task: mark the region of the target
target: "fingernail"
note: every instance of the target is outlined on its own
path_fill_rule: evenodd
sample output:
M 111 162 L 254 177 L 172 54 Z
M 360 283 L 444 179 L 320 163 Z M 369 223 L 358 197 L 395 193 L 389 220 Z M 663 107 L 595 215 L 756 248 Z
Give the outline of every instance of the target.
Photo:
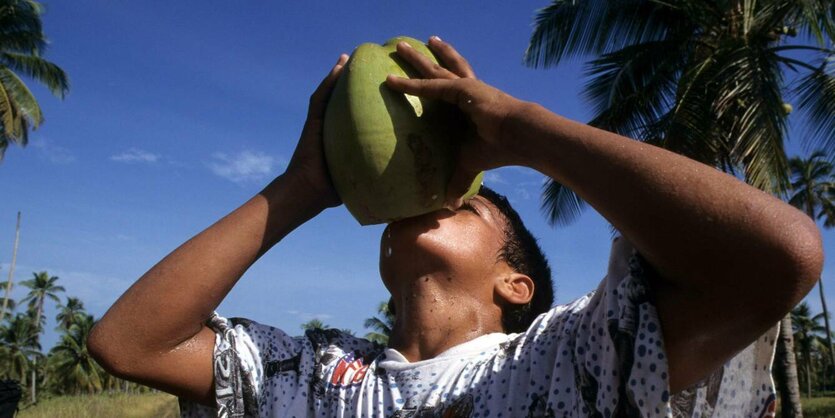
M 447 201 L 447 203 L 445 206 L 451 210 L 456 210 L 462 206 L 463 204 L 463 199 L 459 198 L 454 198 L 451 200 Z
M 404 41 L 402 41 L 398 43 L 401 47 L 410 48 L 411 48 L 411 45 L 408 43 Z
M 440 37 L 436 35 L 434 35 L 430 37 L 430 40 L 440 41 L 438 42 L 442 41 Z

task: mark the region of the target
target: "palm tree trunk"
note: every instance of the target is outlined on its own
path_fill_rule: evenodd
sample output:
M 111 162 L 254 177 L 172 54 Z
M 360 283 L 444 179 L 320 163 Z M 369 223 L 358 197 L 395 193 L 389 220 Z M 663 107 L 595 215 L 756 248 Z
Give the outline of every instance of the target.
M 829 362 L 832 367 L 835 368 L 835 346 L 833 346 L 832 337 L 832 332 L 830 326 L 828 311 L 824 294 L 822 277 L 818 280 L 818 284 L 824 320 L 826 334 L 827 346 L 830 356 L 830 360 Z
M 33 360 L 32 379 L 31 386 L 31 390 L 32 404 L 36 403 L 36 383 L 37 385 L 36 373 L 37 357 Z M 44 297 L 46 295 L 41 295 L 38 302 L 38 306 L 36 318 L 36 325 L 37 334 L 39 334 L 43 331 L 41 328 L 40 321 L 43 309 Z
M 830 327 L 828 309 L 826 303 L 822 280 L 820 276 L 818 282 L 822 309 L 824 318 L 827 342 L 827 346 L 830 356 L 830 363 L 834 369 L 835 367 L 835 346 L 833 346 L 832 337 L 832 332 Z M 809 194 L 809 198 L 807 200 L 807 214 L 813 221 L 815 220 L 814 209 L 814 204 L 812 200 L 811 194 Z
M 9 271 L 8 280 L 6 285 L 4 298 L 2 306 L 2 310 L 0 310 L 0 324 L 3 319 L 7 309 L 9 297 L 10 297 L 13 280 L 13 276 L 18 248 L 19 240 L 20 227 L 21 217 L 21 212 L 17 212 L 17 221 L 15 239 L 12 258 Z
M 802 408 L 800 400 L 800 391 L 798 381 L 796 360 L 794 354 L 791 316 L 788 314 L 780 321 L 780 332 L 778 338 L 776 350 L 776 358 L 774 368 L 775 376 L 780 386 L 780 394 L 781 412 L 783 418 L 802 418 Z
M 31 403 L 34 404 L 36 403 L 36 370 L 37 358 L 33 359 L 33 363 L 31 381 Z
M 806 376 L 807 396 L 807 398 L 812 398 L 811 389 L 811 380 L 812 376 L 810 372 L 810 360 L 808 356 L 806 356 L 804 363 L 805 372 Z

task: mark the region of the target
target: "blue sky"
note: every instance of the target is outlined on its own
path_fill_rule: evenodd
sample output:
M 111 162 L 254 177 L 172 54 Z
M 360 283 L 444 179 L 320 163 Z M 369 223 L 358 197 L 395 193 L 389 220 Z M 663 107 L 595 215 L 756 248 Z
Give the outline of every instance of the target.
M 24 213 L 15 281 L 31 278 L 32 272 L 45 270 L 59 277 L 69 295 L 81 297 L 89 311 L 99 317 L 135 279 L 170 251 L 245 201 L 284 170 L 300 133 L 308 96 L 341 54 L 364 42 L 381 42 L 401 34 L 423 39 L 435 34 L 453 43 L 474 67 L 479 77 L 519 98 L 537 102 L 567 117 L 582 121 L 589 120 L 589 106 L 581 99 L 582 65 L 575 63 L 548 70 L 532 70 L 521 65 L 535 10 L 548 5 L 548 1 L 462 2 L 273 2 L 48 0 L 44 26 L 52 45 L 46 57 L 62 66 L 71 77 L 72 89 L 63 102 L 31 83 L 45 113 L 46 123 L 32 135 L 28 148 L 10 147 L 0 168 L 0 278 L 5 282 L 11 257 L 16 211 Z M 315 317 L 331 325 L 364 333 L 362 323 L 387 296 L 377 274 L 378 242 L 383 226 L 360 227 L 342 207 L 331 209 L 294 232 L 250 269 L 218 310 L 226 316 L 244 316 L 297 333 L 301 323 Z M 550 228 L 539 210 L 542 175 L 526 168 L 510 167 L 487 173 L 486 184 L 507 195 L 540 241 L 554 268 L 558 303 L 565 303 L 593 289 L 605 273 L 610 237 L 608 224 L 591 209 L 572 227 Z M 824 275 L 829 300 L 835 299 L 833 264 L 827 261 Z M 832 231 L 824 232 L 827 254 L 834 244 Z M 57 336 L 50 330 L 43 344 L 51 347 Z M 817 288 L 807 300 L 818 309 Z M 789 141 L 790 154 L 800 153 L 800 147 Z M 49 308 L 49 330 L 53 327 L 54 308 Z M 18 285 L 13 294 L 18 299 L 25 291 Z

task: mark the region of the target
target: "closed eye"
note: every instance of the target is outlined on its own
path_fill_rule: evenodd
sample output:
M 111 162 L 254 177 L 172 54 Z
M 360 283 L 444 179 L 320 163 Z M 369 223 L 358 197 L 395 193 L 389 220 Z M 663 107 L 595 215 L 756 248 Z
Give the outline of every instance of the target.
M 468 211 L 469 211 L 478 215 L 480 215 L 478 211 L 475 208 L 475 207 L 470 204 L 469 201 L 465 201 L 460 208 L 461 209 Z

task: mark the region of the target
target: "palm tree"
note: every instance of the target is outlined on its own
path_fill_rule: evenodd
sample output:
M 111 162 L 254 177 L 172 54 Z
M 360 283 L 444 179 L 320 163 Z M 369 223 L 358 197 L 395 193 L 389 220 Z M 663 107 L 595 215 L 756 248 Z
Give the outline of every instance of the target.
M 39 106 L 34 96 L 17 74 L 22 74 L 46 86 L 57 97 L 63 98 L 69 89 L 69 82 L 66 74 L 61 68 L 41 57 L 47 46 L 47 40 L 42 31 L 41 16 L 43 9 L 39 2 L 32 0 L 0 0 L 0 67 L 0 161 L 9 143 L 15 143 L 24 147 L 28 141 L 28 130 L 37 128 L 44 120 Z
M 37 273 L 33 273 L 32 279 L 21 282 L 22 285 L 30 289 L 29 294 L 21 301 L 28 302 L 30 309 L 36 309 L 35 318 L 38 325 L 38 332 L 42 331 L 41 323 L 43 315 L 43 309 L 46 297 L 56 302 L 61 302 L 57 294 L 66 290 L 61 286 L 55 284 L 59 278 L 55 276 L 50 277 L 46 271 Z
M 794 330 L 795 349 L 797 354 L 803 364 L 803 375 L 807 390 L 807 397 L 811 397 L 811 391 L 813 375 L 812 370 L 813 358 L 818 347 L 821 346 L 819 334 L 824 333 L 824 328 L 819 323 L 823 313 L 812 316 L 811 311 L 807 303 L 802 302 L 793 309 L 791 313 Z
M 300 325 L 302 329 L 306 331 L 310 330 L 323 329 L 327 329 L 331 327 L 317 318 L 314 318 Z
M 67 297 L 67 301 L 66 305 L 58 305 L 59 312 L 56 316 L 56 321 L 58 324 L 58 329 L 65 330 L 69 330 L 72 325 L 86 316 L 84 309 L 83 303 L 79 298 L 71 297 Z
M 832 64 L 833 51 L 825 46 L 835 38 L 835 18 L 830 1 L 812 0 L 803 2 L 786 0 L 711 2 L 692 0 L 653 1 L 556 0 L 538 12 L 525 61 L 530 66 L 553 66 L 565 59 L 585 55 L 596 56 L 587 65 L 588 82 L 584 92 L 595 108 L 591 125 L 646 141 L 734 174 L 741 173 L 750 185 L 780 195 L 788 188 L 788 165 L 783 144 L 792 107 L 783 100 L 792 97 L 811 128 L 804 138 L 827 149 L 829 155 L 835 154 L 835 68 Z M 792 342 L 791 319 L 788 314 L 781 322 L 781 333 L 777 350 L 783 369 L 784 416 L 801 416 Z M 542 206 L 552 224 L 568 224 L 578 217 L 586 204 L 572 191 L 552 180 L 545 187 Z M 795 84 L 787 84 L 783 74 L 788 70 L 799 74 Z M 786 41 L 801 33 L 804 42 L 793 44 Z
M 789 199 L 790 204 L 805 212 L 813 219 L 825 219 L 825 227 L 835 226 L 835 168 L 830 160 L 827 160 L 823 151 L 816 151 L 806 159 L 796 157 L 791 159 L 789 163 L 791 170 L 791 188 L 793 193 Z M 835 365 L 835 347 L 832 342 L 832 331 L 829 321 L 829 316 L 823 286 L 822 276 L 818 281 L 818 285 L 825 326 L 825 333 L 827 340 L 827 350 L 830 356 L 830 364 Z
M 366 334 L 365 338 L 370 341 L 378 343 L 382 345 L 387 345 L 389 337 L 391 334 L 395 321 L 395 316 L 391 311 L 388 302 L 384 301 L 378 305 L 377 311 L 380 315 L 365 319 L 364 327 L 373 330 Z
M 50 351 L 49 366 L 58 389 L 64 393 L 78 394 L 84 392 L 91 394 L 103 389 L 104 371 L 93 359 L 88 352 L 86 343 L 87 337 L 95 322 L 92 316 L 81 313 L 72 325 L 66 329 L 60 340 Z
M 22 302 L 29 302 L 29 310 L 35 309 L 33 318 L 36 325 L 36 338 L 38 338 L 40 333 L 43 329 L 43 310 L 45 299 L 49 298 L 56 302 L 61 302 L 56 293 L 64 291 L 64 288 L 55 284 L 58 279 L 57 275 L 50 277 L 46 271 L 38 273 L 33 273 L 33 279 L 27 280 L 20 283 L 24 286 L 31 289 Z M 36 403 L 36 383 L 37 363 L 37 356 L 33 360 L 31 387 L 31 399 L 32 403 Z
M 796 99 L 799 111 L 809 123 L 808 142 L 822 144 L 830 156 L 835 154 L 835 68 L 831 61 L 833 50 L 823 47 L 835 36 L 835 22 L 828 1 L 707 2 L 694 0 L 653 1 L 649 0 L 603 1 L 554 0 L 551 5 L 538 12 L 525 61 L 530 66 L 555 66 L 565 59 L 583 55 L 600 55 L 587 63 L 588 82 L 584 91 L 595 110 L 591 125 L 638 138 L 732 173 L 740 170 L 748 183 L 763 190 L 782 193 L 788 185 L 788 168 L 783 145 L 790 106 L 785 103 L 784 98 Z M 552 181 L 545 188 L 543 207 L 553 223 L 568 224 L 578 216 L 585 204 L 573 192 Z M 784 77 L 785 70 L 802 73 L 793 85 L 787 84 Z M 798 32 L 806 42 L 793 44 L 786 41 Z M 807 55 L 797 59 L 798 51 Z
M 27 380 L 27 373 L 31 367 L 31 359 L 37 358 L 40 354 L 40 345 L 37 338 L 38 334 L 37 329 L 28 315 L 19 313 L 13 317 L 8 317 L 7 324 L 0 328 L 0 354 L 2 358 L 0 370 L 0 376 L 21 381 L 24 386 Z

